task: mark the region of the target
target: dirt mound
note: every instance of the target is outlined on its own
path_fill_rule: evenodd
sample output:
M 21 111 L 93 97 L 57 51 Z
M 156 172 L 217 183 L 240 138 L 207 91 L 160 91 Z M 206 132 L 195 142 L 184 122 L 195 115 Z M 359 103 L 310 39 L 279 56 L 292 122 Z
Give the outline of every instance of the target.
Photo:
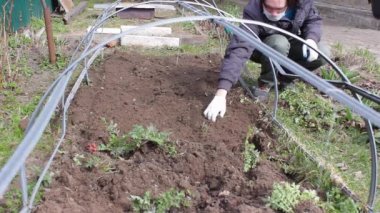
M 274 182 L 287 181 L 287 177 L 282 173 L 280 168 L 273 162 L 262 159 L 255 169 L 247 174 L 243 173 L 243 144 L 249 125 L 255 123 L 259 117 L 259 110 L 255 104 L 249 103 L 240 88 L 234 88 L 229 95 L 226 116 L 214 123 L 208 121 L 201 115 L 213 96 L 217 83 L 218 69 L 221 59 L 216 55 L 201 56 L 156 57 L 116 52 L 103 63 L 90 72 L 91 85 L 82 87 L 76 97 L 71 110 L 68 140 L 64 147 L 65 152 L 56 159 L 54 167 L 55 173 L 55 180 L 45 193 L 44 200 L 37 208 L 36 212 L 132 212 L 131 195 L 141 196 L 149 190 L 153 197 L 172 188 L 176 188 L 186 191 L 190 199 L 190 206 L 174 212 L 274 212 L 265 206 L 264 200 L 270 193 Z M 152 125 L 161 131 L 170 132 L 170 140 L 176 143 L 177 153 L 173 158 L 155 146 L 146 144 L 127 158 L 119 159 L 111 158 L 109 154 L 104 152 L 97 152 L 93 154 L 112 163 L 112 170 L 105 173 L 98 169 L 88 170 L 74 164 L 73 157 L 86 153 L 86 146 L 91 143 L 100 144 L 107 143 L 108 137 L 105 124 L 101 119 L 116 122 L 122 133 L 128 133 L 136 123 L 145 126 Z M 269 153 L 273 141 L 267 134 L 262 133 L 254 139 L 262 152 Z

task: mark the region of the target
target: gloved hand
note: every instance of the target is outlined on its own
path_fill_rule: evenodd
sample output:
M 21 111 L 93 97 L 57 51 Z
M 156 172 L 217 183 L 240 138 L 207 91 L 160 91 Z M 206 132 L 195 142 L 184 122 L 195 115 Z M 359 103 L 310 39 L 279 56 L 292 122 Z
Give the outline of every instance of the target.
M 213 99 L 208 106 L 204 112 L 204 116 L 208 119 L 213 121 L 214 122 L 216 121 L 216 117 L 219 115 L 222 119 L 226 111 L 226 92 L 224 89 L 225 93 L 224 92 L 221 94 L 217 92 Z
M 303 47 L 303 55 L 305 59 L 309 62 L 311 62 L 317 59 L 319 54 L 315 51 L 304 44 Z M 307 39 L 306 42 L 308 44 L 312 47 L 316 49 L 318 49 L 317 43 L 313 40 L 311 39 Z

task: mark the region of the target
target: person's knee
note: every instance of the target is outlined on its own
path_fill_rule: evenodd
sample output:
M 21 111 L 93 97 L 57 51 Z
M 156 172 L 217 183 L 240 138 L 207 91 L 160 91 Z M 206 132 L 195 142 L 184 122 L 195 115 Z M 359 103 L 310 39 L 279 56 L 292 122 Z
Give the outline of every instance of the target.
M 268 36 L 268 37 L 264 39 L 264 43 L 284 55 L 288 55 L 289 53 L 290 47 L 290 43 L 286 37 L 282 35 L 278 34 L 273 34 L 275 35 Z

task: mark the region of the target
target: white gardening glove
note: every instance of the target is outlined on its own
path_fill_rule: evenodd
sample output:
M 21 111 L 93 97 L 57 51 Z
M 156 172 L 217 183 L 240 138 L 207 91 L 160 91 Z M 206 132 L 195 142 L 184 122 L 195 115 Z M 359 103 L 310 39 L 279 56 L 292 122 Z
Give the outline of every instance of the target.
M 215 122 L 218 115 L 219 115 L 222 119 L 226 111 L 226 97 L 227 91 L 225 90 L 219 89 L 215 95 L 213 99 L 208 106 L 204 112 L 204 116 L 208 119 L 213 121 L 214 122 Z
M 303 47 L 303 54 L 304 58 L 306 58 L 308 62 L 311 62 L 317 59 L 318 57 L 318 53 L 304 44 Z M 316 49 L 318 49 L 317 43 L 313 40 L 311 39 L 307 39 L 306 42 L 308 44 L 312 47 Z

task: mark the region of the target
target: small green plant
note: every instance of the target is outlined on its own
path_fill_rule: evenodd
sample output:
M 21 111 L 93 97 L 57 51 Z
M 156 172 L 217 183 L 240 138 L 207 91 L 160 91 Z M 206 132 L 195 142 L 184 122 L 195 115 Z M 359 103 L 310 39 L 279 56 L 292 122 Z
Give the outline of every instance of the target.
M 40 18 L 32 17 L 31 22 L 31 28 L 34 30 L 38 30 L 42 29 L 45 25 L 44 20 Z
M 184 191 L 178 191 L 174 189 L 165 192 L 161 194 L 156 198 L 155 199 L 151 196 L 150 192 L 146 192 L 143 197 L 137 196 L 131 196 L 131 198 L 133 202 L 133 210 L 136 212 L 151 212 L 164 213 L 168 211 L 173 208 L 179 208 L 182 206 L 188 206 L 185 193 Z
M 287 213 L 292 213 L 295 206 L 299 203 L 305 201 L 310 201 L 316 204 L 319 202 L 319 198 L 314 190 L 307 190 L 301 191 L 299 186 L 294 183 L 290 184 L 286 182 L 280 183 L 274 183 L 273 190 L 271 195 L 267 201 L 269 206 L 274 209 Z
M 111 172 L 115 170 L 115 168 L 112 164 L 112 162 L 105 160 L 97 156 L 92 155 L 88 154 L 76 154 L 73 158 L 74 163 L 76 166 L 84 168 L 90 171 L 94 169 L 96 169 L 101 172 L 106 173 L 107 173 Z
M 43 58 L 42 62 L 40 64 L 40 68 L 44 70 L 60 71 L 61 70 L 66 67 L 67 64 L 69 60 L 69 57 L 63 54 L 57 53 L 56 63 L 55 64 L 51 64 L 48 57 Z
M 104 144 L 100 146 L 100 151 L 109 151 L 113 156 L 118 157 L 124 156 L 138 149 L 143 145 L 150 142 L 156 145 L 166 151 L 169 155 L 174 156 L 176 152 L 175 146 L 170 142 L 168 138 L 169 134 L 165 132 L 159 132 L 155 127 L 151 125 L 146 128 L 140 125 L 135 125 L 132 130 L 126 136 L 125 134 L 121 135 L 118 129 L 116 124 L 112 121 L 111 121 L 107 128 L 109 135 L 109 141 L 105 146 Z
M 6 202 L 1 203 L 0 207 L 0 211 L 1 213 L 10 212 L 19 212 L 22 207 L 22 193 L 21 189 L 13 187 L 13 188 L 8 191 L 4 196 L 4 201 Z M 34 203 L 36 205 L 42 201 L 44 195 L 44 191 L 41 187 L 40 189 L 36 195 Z M 36 183 L 34 182 L 29 184 L 28 183 L 27 190 L 29 195 L 30 195 Z
M 304 127 L 310 128 L 312 130 L 319 131 L 323 129 L 327 129 L 335 125 L 337 116 L 332 104 L 324 99 L 319 97 L 315 95 L 312 88 L 302 83 L 301 83 L 293 90 L 286 90 L 280 94 L 280 99 L 286 101 L 289 113 L 288 116 L 294 118 L 294 123 Z M 298 94 L 304 94 L 301 96 Z
M 95 156 L 92 156 L 86 160 L 84 166 L 87 169 L 91 170 L 99 166 L 101 162 L 101 159 L 99 157 Z
M 20 48 L 24 46 L 26 46 L 32 43 L 32 42 L 31 38 L 22 35 L 18 36 L 16 35 L 8 38 L 8 43 L 9 47 L 14 49 L 16 48 Z
M 327 200 L 325 204 L 323 204 L 323 206 L 328 212 L 335 213 L 346 212 L 355 213 L 359 213 L 361 209 L 359 205 L 354 202 L 351 198 L 344 196 L 339 188 L 334 187 L 326 194 L 327 196 Z
M 232 15 L 233 17 L 237 18 L 241 18 L 242 16 L 242 9 L 239 5 L 230 3 L 222 5 L 221 4 L 221 9 Z
M 251 140 L 254 133 L 252 132 L 254 131 L 253 128 L 249 128 L 247 135 L 244 142 L 244 150 L 243 154 L 244 160 L 244 169 L 243 167 L 244 172 L 247 172 L 253 168 L 255 168 L 260 159 L 260 153 L 256 148 L 254 144 L 250 143 L 250 139 Z
M 83 162 L 83 161 L 85 158 L 86 157 L 82 154 L 75 154 L 75 156 L 73 158 L 74 164 L 77 166 L 82 166 Z

